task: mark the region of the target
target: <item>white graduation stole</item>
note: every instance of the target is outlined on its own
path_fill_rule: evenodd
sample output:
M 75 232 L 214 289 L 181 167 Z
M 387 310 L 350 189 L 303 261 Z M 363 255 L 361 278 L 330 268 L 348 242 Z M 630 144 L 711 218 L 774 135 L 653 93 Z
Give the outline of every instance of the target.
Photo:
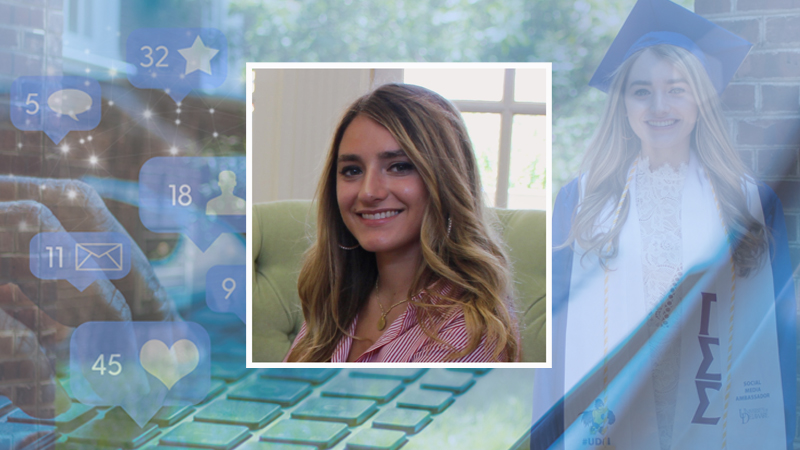
M 678 333 L 680 337 L 680 356 L 677 395 L 672 433 L 672 448 L 783 449 L 786 439 L 775 313 L 775 297 L 771 265 L 767 253 L 761 268 L 747 277 L 733 276 L 729 247 L 710 183 L 696 158 L 692 154 L 682 197 L 683 270 L 688 280 L 678 286 L 674 296 L 680 300 L 670 316 L 668 327 L 658 327 L 651 342 L 663 342 Z M 647 317 L 652 311 L 644 310 L 640 234 L 634 180 L 630 187 L 630 211 L 621 232 L 618 257 L 608 262 L 609 270 L 604 272 L 595 255 L 574 254 L 568 309 L 565 372 L 566 392 L 583 380 L 598 397 L 566 401 L 564 449 L 605 449 L 626 450 L 660 448 L 659 432 L 651 371 L 659 354 L 657 344 L 648 344 Z M 764 222 L 758 191 L 754 183 L 746 182 L 749 211 L 758 221 Z M 621 343 L 621 355 L 604 362 L 604 352 L 611 352 Z M 612 219 L 608 213 L 605 228 L 609 227 Z M 597 366 L 599 371 L 586 377 Z

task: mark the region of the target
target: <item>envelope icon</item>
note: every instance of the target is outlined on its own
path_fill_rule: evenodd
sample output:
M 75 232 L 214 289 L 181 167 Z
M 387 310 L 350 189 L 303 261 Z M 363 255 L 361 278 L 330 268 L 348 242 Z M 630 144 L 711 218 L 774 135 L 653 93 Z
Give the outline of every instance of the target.
M 120 243 L 76 243 L 75 251 L 76 257 L 76 271 L 123 271 L 123 245 Z

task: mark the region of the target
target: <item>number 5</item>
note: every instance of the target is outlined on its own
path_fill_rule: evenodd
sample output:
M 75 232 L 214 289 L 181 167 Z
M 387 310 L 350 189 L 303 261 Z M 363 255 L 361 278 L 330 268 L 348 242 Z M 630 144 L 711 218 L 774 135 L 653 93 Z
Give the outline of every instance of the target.
M 26 103 L 26 106 L 31 104 L 35 105 L 33 110 L 26 110 L 26 114 L 32 115 L 36 114 L 39 110 L 39 103 L 31 98 L 40 95 L 37 93 L 29 93 L 27 97 Z
M 120 374 L 121 370 L 121 365 L 119 362 L 115 361 L 115 357 L 119 357 L 122 355 L 120 354 L 111 354 L 108 360 L 109 372 L 110 375 L 115 376 Z M 117 367 L 116 371 L 110 369 L 111 368 L 109 367 L 113 365 Z

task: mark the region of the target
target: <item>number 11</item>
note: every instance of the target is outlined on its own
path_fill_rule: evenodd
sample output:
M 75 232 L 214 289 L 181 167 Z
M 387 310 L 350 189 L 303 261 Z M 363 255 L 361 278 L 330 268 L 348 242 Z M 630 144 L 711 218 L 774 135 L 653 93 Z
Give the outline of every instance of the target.
M 46 246 L 48 247 L 44 247 L 49 251 L 49 267 L 53 268 L 53 249 L 54 247 L 50 246 Z M 55 247 L 58 251 L 59 257 L 59 262 L 58 266 L 63 268 L 63 260 L 62 247 L 59 246 Z

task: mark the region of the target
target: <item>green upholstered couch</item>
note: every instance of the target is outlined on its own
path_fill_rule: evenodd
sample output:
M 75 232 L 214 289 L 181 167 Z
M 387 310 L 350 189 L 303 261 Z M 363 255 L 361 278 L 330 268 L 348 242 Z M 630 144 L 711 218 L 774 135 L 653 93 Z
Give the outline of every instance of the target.
M 253 362 L 282 361 L 303 322 L 303 318 L 296 287 L 303 253 L 308 247 L 315 232 L 315 211 L 310 201 L 280 201 L 254 205 L 253 217 Z M 507 244 L 512 263 L 517 296 L 515 300 L 522 325 L 522 338 L 523 360 L 529 362 L 544 362 L 546 354 L 546 252 L 545 212 L 541 211 L 529 211 L 496 209 L 502 236 Z

